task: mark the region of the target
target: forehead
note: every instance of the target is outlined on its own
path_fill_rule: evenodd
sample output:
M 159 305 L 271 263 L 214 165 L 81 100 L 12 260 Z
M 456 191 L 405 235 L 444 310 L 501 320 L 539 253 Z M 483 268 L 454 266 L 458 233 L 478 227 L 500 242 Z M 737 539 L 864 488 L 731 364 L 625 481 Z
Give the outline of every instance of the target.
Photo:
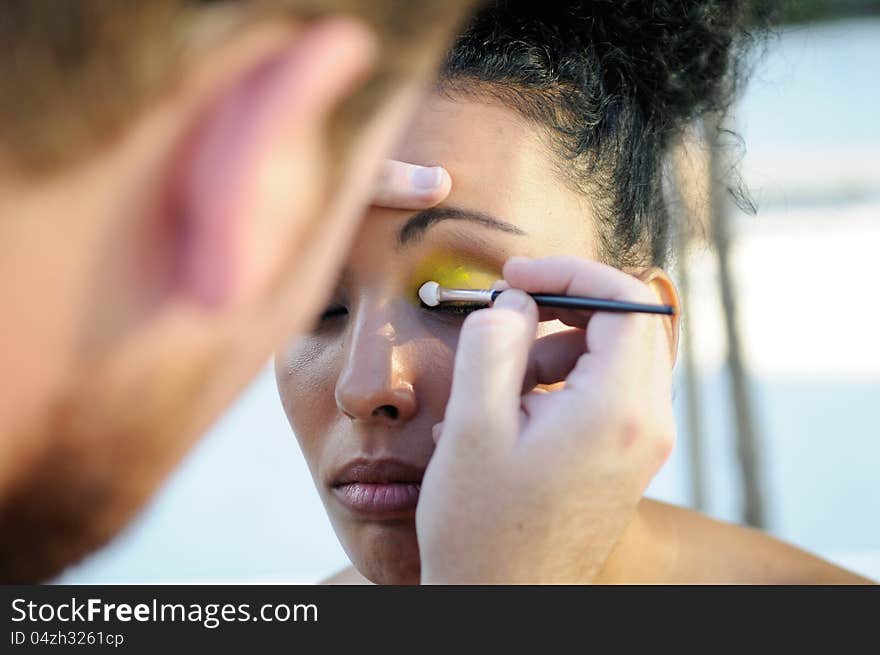
M 522 117 L 515 111 L 496 102 L 443 97 L 432 93 L 424 100 L 393 154 L 394 159 L 425 165 L 442 165 L 450 172 L 453 182 L 452 191 L 447 201 L 450 205 L 483 211 L 515 224 L 527 232 L 535 255 L 560 253 L 590 255 L 593 249 L 592 222 L 587 199 L 569 188 L 563 181 L 559 171 L 559 162 L 548 147 L 540 128 Z

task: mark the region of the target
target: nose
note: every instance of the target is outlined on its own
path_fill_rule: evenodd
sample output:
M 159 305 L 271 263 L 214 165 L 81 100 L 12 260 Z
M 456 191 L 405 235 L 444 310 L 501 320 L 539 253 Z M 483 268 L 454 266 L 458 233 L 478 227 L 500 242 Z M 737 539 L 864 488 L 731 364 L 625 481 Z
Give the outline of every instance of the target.
M 372 328 L 366 325 L 359 325 L 353 332 L 346 355 L 346 360 L 335 389 L 335 400 L 340 411 L 353 420 L 376 423 L 401 424 L 411 419 L 417 413 L 417 401 L 409 373 L 409 367 L 403 346 L 399 342 L 395 331 L 389 323 L 377 328 L 374 323 Z

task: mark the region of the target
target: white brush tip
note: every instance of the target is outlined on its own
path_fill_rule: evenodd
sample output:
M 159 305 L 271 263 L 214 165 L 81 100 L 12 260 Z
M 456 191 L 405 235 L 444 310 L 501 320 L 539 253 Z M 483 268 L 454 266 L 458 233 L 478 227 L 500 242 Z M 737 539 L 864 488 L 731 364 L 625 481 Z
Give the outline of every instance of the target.
M 418 294 L 421 301 L 428 307 L 436 307 L 439 303 L 439 292 L 440 286 L 438 282 L 434 281 L 426 281 L 420 288 Z

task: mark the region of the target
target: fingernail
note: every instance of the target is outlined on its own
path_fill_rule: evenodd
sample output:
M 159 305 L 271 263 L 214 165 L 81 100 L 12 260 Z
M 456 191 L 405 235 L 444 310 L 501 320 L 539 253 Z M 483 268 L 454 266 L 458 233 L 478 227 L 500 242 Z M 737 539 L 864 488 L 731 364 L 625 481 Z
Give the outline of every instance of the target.
M 516 289 L 509 289 L 500 294 L 493 304 L 496 308 L 500 307 L 517 311 L 522 313 L 526 311 L 530 304 L 534 302 L 530 296 L 524 292 Z
M 438 166 L 433 167 L 417 167 L 412 170 L 410 177 L 412 183 L 415 188 L 421 190 L 430 190 L 439 187 L 443 179 L 443 169 Z
M 491 284 L 490 289 L 495 290 L 505 290 L 510 288 L 510 285 L 506 281 L 502 279 L 503 280 L 497 280 Z
M 514 256 L 507 259 L 509 260 L 505 263 L 509 264 L 513 263 L 514 264 L 519 264 L 526 263 L 532 261 L 532 258 L 521 256 Z

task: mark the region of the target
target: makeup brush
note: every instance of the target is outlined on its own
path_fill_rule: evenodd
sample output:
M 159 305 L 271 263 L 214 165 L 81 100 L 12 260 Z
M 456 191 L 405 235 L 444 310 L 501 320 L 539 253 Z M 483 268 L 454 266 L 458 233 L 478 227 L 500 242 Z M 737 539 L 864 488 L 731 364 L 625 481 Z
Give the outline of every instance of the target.
M 539 306 L 622 313 L 631 312 L 670 315 L 675 315 L 673 306 L 664 305 L 646 304 L 587 297 L 529 293 Z M 418 296 L 427 307 L 434 307 L 444 302 L 488 304 L 496 299 L 504 290 L 492 289 L 454 289 L 442 287 L 437 281 L 427 281 L 419 288 Z

